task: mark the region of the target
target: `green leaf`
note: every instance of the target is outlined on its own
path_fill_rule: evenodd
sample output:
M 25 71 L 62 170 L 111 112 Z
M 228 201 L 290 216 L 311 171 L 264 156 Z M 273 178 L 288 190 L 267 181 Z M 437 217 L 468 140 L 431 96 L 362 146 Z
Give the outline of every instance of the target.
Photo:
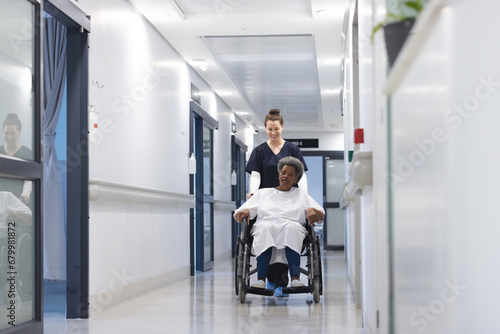
M 421 1 L 416 0 L 418 1 L 405 1 L 405 6 L 406 6 L 413 9 L 418 13 L 422 11 L 423 7 Z
M 379 23 L 373 28 L 372 33 L 370 39 L 373 45 L 374 37 L 374 36 L 385 24 L 385 22 L 381 22 Z

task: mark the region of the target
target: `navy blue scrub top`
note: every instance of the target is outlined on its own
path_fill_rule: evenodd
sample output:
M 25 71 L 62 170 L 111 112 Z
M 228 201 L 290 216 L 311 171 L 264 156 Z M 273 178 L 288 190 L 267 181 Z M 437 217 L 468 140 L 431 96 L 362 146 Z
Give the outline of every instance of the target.
M 250 173 L 253 171 L 259 172 L 261 176 L 261 181 L 259 189 L 262 188 L 269 188 L 279 186 L 279 183 L 277 167 L 279 160 L 285 157 L 290 156 L 297 158 L 303 163 L 306 172 L 308 169 L 301 152 L 297 146 L 287 141 L 286 140 L 279 154 L 275 154 L 268 145 L 267 142 L 262 143 L 253 150 L 246 166 L 246 172 Z

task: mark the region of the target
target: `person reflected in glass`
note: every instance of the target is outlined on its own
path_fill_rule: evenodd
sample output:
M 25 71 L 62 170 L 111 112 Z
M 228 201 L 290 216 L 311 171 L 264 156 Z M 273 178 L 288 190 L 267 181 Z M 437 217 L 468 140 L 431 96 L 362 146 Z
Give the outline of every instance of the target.
M 32 151 L 26 146 L 21 144 L 19 140 L 22 129 L 22 125 L 16 113 L 9 113 L 3 123 L 3 133 L 5 144 L 0 147 L 0 153 L 9 156 L 28 160 L 32 159 L 33 155 Z M 22 181 L 11 179 L 2 179 L 0 186 L 0 191 L 9 191 L 22 200 L 27 205 L 30 201 L 32 189 L 32 181 Z
M 290 270 L 291 287 L 295 288 L 305 286 L 300 281 L 300 257 L 303 241 L 307 234 L 305 226 L 307 222 L 312 225 L 323 221 L 325 212 L 323 208 L 308 194 L 304 190 L 292 186 L 300 180 L 304 172 L 304 166 L 298 159 L 291 157 L 285 157 L 279 161 L 277 169 L 279 176 L 279 187 L 259 189 L 253 196 L 235 211 L 234 217 L 236 221 L 241 222 L 245 219 L 257 219 L 250 230 L 254 240 L 252 246 L 257 259 L 257 282 L 251 287 L 260 288 L 265 288 L 273 249 L 284 249 Z

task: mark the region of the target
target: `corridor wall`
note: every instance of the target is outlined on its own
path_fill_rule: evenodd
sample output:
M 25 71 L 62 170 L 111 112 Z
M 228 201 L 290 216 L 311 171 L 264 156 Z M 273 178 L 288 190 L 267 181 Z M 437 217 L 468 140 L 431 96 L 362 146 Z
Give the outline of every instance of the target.
M 90 182 L 107 182 L 120 191 L 121 187 L 140 188 L 146 197 L 157 191 L 185 198 L 189 195 L 188 155 L 189 151 L 189 106 L 192 82 L 202 93 L 201 107 L 219 122 L 219 129 L 214 131 L 215 202 L 227 203 L 231 201 L 230 175 L 231 171 L 230 126 L 233 116 L 229 109 L 205 82 L 133 6 L 126 0 L 90 1 L 74 3 L 91 16 L 92 28 L 90 39 L 89 99 L 94 111 L 90 112 Z M 139 202 L 106 198 L 90 201 L 90 313 L 99 312 L 122 300 L 176 280 L 189 277 L 190 251 L 189 206 L 164 203 L 151 204 L 146 201 Z M 231 211 L 223 205 L 215 211 L 214 238 L 214 254 L 216 262 L 229 260 L 231 252 Z
M 497 176 L 498 162 L 493 146 L 500 140 L 496 126 L 500 120 L 500 75 L 497 56 L 500 50 L 489 36 L 499 28 L 496 14 L 500 9 L 499 3 L 484 0 L 429 0 L 393 67 L 387 69 L 383 33 L 376 34 L 373 46 L 359 44 L 360 64 L 360 124 L 365 130 L 365 149 L 373 149 L 373 191 L 371 201 L 362 200 L 361 208 L 363 292 L 363 324 L 366 333 L 497 333 L 500 328 L 496 316 L 497 297 L 500 293 L 498 282 L 499 270 L 495 263 L 499 248 L 496 240 L 499 233 L 496 189 L 500 188 L 500 180 Z M 372 1 L 358 0 L 360 38 L 368 33 L 386 12 L 386 1 Z
M 424 333 L 495 333 L 500 331 L 496 313 L 497 297 L 500 293 L 498 278 L 500 271 L 496 264 L 499 248 L 497 239 L 500 232 L 496 190 L 500 188 L 500 180 L 497 176 L 499 159 L 492 151 L 494 144 L 500 140 L 496 126 L 500 120 L 500 73 L 498 63 L 499 46 L 488 37 L 499 28 L 497 13 L 500 9 L 500 3 L 483 0 L 475 1 L 455 0 L 430 2 L 420 26 L 420 36 L 413 40 L 414 52 L 402 56 L 409 62 L 405 72 L 396 68 L 388 90 L 391 98 L 393 149 L 390 155 L 392 161 L 394 261 L 394 312 L 395 332 Z

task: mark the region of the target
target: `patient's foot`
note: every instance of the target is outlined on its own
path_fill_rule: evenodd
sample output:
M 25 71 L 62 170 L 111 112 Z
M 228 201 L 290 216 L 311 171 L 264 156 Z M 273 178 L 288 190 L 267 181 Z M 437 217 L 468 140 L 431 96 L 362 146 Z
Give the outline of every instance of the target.
M 304 285 L 305 284 L 301 283 L 299 279 L 294 279 L 293 281 L 292 279 L 291 286 L 292 287 L 294 288 L 299 287 L 303 287 Z
M 259 280 L 251 286 L 254 288 L 260 288 L 264 289 L 266 286 L 266 282 L 262 280 Z

